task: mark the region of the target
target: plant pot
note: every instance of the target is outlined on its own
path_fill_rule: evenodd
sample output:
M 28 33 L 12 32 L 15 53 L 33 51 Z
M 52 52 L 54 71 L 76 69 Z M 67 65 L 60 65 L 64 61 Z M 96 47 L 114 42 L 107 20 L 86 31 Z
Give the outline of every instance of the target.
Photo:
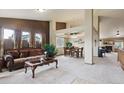
M 51 60 L 55 58 L 53 57 L 45 56 L 43 59 L 46 60 Z

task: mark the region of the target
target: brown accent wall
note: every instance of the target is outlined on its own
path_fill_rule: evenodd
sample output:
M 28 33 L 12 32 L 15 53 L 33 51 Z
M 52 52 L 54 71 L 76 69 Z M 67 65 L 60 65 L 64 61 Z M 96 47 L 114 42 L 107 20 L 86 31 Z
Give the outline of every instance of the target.
M 66 29 L 66 23 L 64 22 L 56 22 L 56 30 Z
M 15 41 L 15 46 L 16 48 L 20 48 L 21 44 L 21 31 L 29 31 L 31 34 L 31 39 L 30 46 L 33 47 L 35 46 L 34 43 L 35 45 L 34 41 L 35 43 L 34 38 L 34 34 L 37 33 L 41 33 L 42 35 L 43 42 L 42 45 L 46 44 L 44 43 L 49 43 L 49 21 L 43 21 L 29 20 L 22 19 L 8 18 L 4 18 L 0 17 L 0 29 L 3 28 L 13 29 L 15 30 L 16 40 L 15 38 L 16 43 Z M 0 45 L 1 47 L 1 43 Z

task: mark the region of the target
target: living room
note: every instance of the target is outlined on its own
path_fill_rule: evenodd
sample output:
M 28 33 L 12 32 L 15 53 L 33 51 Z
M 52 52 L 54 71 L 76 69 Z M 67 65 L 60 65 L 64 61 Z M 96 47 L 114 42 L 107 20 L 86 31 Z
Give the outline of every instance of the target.
M 124 77 L 124 50 L 123 52 L 124 44 L 123 32 L 124 10 L 124 0 L 70 0 L 51 0 L 53 1 L 47 0 L 1 0 L 0 11 L 0 91 L 4 93 L 11 93 L 9 92 L 18 93 L 26 92 L 35 93 L 33 92 L 39 93 L 43 92 L 48 93 L 54 92 L 55 93 L 61 92 L 60 93 L 66 92 L 73 93 L 97 93 L 102 92 L 104 93 L 109 92 L 115 93 L 123 91 Z
M 71 30 L 80 30 L 82 22 L 80 21 L 76 23 L 77 20 L 82 20 L 82 16 L 81 18 L 79 17 L 83 15 L 83 11 L 85 10 L 60 10 L 54 9 L 56 10 L 34 9 L 10 9 L 12 10 L 6 9 L 1 9 L 0 12 L 0 21 L 1 21 L 0 25 L 1 29 L 0 34 L 1 38 L 0 45 L 0 53 L 1 57 L 0 62 L 0 71 L 3 73 L 7 71 L 9 71 L 11 72 L 24 67 L 24 65 L 27 60 L 30 61 L 39 59 L 43 57 L 40 55 L 44 55 L 44 50 L 43 48 L 45 44 L 49 44 L 50 43 L 56 45 L 56 47 L 57 47 L 56 42 L 53 40 L 57 37 L 53 35 L 61 32 L 63 32 L 63 30 L 69 31 L 70 29 L 70 33 L 74 32 Z M 60 47 L 56 49 L 58 50 L 58 51 L 57 55 L 62 54 L 64 54 L 65 53 L 60 51 L 64 51 L 64 46 L 65 42 L 63 42 L 63 44 L 61 48 Z M 54 15 L 55 13 L 59 15 L 55 16 Z M 62 20 L 61 16 L 65 17 Z M 70 18 L 68 17 L 73 16 Z M 47 14 L 47 18 L 46 16 Z M 75 24 L 74 22 L 75 20 Z
M 0 63 L 2 73 L 0 77 L 0 83 L 48 83 L 68 83 L 79 83 L 83 84 L 86 83 L 124 83 L 123 77 L 124 77 L 122 68 L 117 61 L 117 53 L 105 53 L 105 57 L 103 54 L 103 48 L 100 52 L 103 56 L 99 56 L 99 50 L 97 49 L 105 46 L 101 45 L 109 39 L 101 37 L 109 35 L 103 35 L 106 34 L 108 30 L 105 29 L 109 24 L 105 26 L 106 23 L 103 23 L 104 18 L 102 21 L 103 16 L 108 16 L 108 14 L 115 13 L 114 16 L 118 17 L 118 13 L 123 12 L 122 10 L 101 10 L 93 9 L 95 10 L 89 9 L 88 10 L 82 9 L 0 9 L 0 37 L 1 35 L 0 42 L 0 52 L 1 56 Z M 113 78 L 113 72 L 120 77 Z M 121 54 L 119 60 L 122 63 L 123 56 Z M 105 41 L 101 42 L 100 38 Z M 109 17 L 113 17 L 113 15 L 109 15 Z M 119 35 L 121 31 L 119 28 Z M 118 34 L 118 32 L 114 34 Z

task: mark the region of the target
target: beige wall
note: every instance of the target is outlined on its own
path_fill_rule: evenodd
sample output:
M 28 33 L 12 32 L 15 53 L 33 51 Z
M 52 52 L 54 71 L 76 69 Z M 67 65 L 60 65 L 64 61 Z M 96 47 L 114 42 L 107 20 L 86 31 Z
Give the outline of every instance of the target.
M 124 35 L 124 20 L 122 19 L 113 18 L 105 17 L 101 17 L 100 20 L 100 38 L 103 38 L 101 39 L 105 38 L 109 38 L 116 37 L 117 30 L 119 30 L 120 34 L 120 37 L 123 37 Z
M 76 26 L 78 27 L 68 28 L 70 27 L 66 28 L 68 29 L 58 30 L 56 32 L 57 37 L 59 34 L 59 36 L 63 36 L 64 38 L 64 34 L 68 33 L 77 32 L 83 32 L 84 31 L 83 26 Z M 64 52 L 63 48 L 58 48 L 58 54 L 64 54 Z M 66 38 L 65 41 L 66 43 Z M 69 25 L 68 24 L 68 26 L 69 26 Z M 83 38 L 83 37 L 82 36 L 82 38 Z

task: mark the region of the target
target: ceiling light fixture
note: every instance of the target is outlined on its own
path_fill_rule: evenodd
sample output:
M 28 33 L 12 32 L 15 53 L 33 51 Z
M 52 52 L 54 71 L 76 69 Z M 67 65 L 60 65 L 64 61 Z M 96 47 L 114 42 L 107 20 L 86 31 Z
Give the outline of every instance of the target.
M 37 9 L 37 11 L 42 12 L 43 12 L 47 9 Z
M 119 30 L 117 30 L 116 36 L 120 36 Z

